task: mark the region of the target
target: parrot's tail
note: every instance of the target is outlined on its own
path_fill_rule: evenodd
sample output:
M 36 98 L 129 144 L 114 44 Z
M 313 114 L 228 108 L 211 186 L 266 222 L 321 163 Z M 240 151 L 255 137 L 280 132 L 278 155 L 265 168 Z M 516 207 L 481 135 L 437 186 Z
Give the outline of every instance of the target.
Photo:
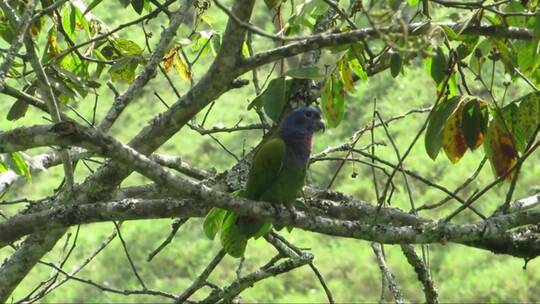
M 224 249 L 231 256 L 239 258 L 243 256 L 244 254 L 248 239 L 252 237 L 257 238 L 265 234 L 270 230 L 271 226 L 270 222 L 258 220 L 254 218 L 246 216 L 240 216 L 233 212 L 227 212 L 223 221 L 221 229 L 221 242 Z

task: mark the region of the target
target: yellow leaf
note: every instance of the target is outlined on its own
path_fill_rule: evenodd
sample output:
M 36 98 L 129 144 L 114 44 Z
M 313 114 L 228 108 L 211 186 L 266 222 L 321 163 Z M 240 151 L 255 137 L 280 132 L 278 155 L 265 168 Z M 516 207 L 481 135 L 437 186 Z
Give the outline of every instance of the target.
M 347 56 L 343 56 L 341 60 L 339 62 L 339 72 L 345 89 L 350 92 L 354 92 L 353 79 L 352 75 L 352 71 L 347 61 Z
M 451 116 L 450 116 L 445 125 L 442 134 L 442 145 L 447 156 L 449 160 L 453 163 L 457 163 L 463 156 L 467 150 L 467 146 L 462 129 L 462 116 L 464 105 L 466 103 L 461 103 Z
M 191 72 L 183 57 L 180 52 L 177 52 L 175 57 L 174 55 L 174 65 L 176 69 L 180 75 L 184 80 L 191 81 L 192 77 L 191 76 Z
M 242 46 L 242 54 L 245 58 L 249 58 L 251 55 L 249 49 L 249 48 L 246 42 L 244 41 L 243 45 Z
M 177 53 L 178 49 L 175 47 L 173 48 L 171 48 L 163 60 L 163 65 L 166 72 L 169 72 L 171 69 L 173 65 L 174 59 Z

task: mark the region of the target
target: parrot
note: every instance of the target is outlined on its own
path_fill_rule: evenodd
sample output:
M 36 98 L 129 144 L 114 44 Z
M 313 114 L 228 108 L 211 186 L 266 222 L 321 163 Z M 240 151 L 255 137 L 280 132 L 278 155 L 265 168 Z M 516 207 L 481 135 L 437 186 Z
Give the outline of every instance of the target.
M 304 185 L 306 173 L 311 151 L 312 135 L 316 132 L 324 129 L 320 111 L 313 107 L 305 106 L 293 110 L 286 114 L 275 133 L 262 143 L 255 152 L 245 187 L 236 194 L 247 199 L 266 201 L 277 204 L 283 204 L 291 206 Z M 206 235 L 213 240 L 219 229 L 222 247 L 230 256 L 238 258 L 243 256 L 248 240 L 252 237 L 257 238 L 267 233 L 271 227 L 271 222 L 259 220 L 248 216 L 241 216 L 231 211 L 217 208 L 213 208 L 206 217 L 204 225 Z

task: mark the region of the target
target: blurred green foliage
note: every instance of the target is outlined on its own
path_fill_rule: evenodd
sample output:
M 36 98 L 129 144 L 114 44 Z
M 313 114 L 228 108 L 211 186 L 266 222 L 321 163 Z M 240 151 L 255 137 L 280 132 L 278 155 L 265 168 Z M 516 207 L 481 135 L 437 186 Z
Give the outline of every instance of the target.
M 437 244 L 428 246 L 429 265 L 442 302 L 540 302 L 540 263 L 534 259 L 523 271 L 524 261 L 454 244 Z M 187 287 L 219 250 L 219 241 L 210 241 L 203 235 L 201 220 L 192 219 L 180 229 L 173 242 L 150 262 L 146 261 L 148 255 L 169 234 L 171 220 L 160 220 L 127 222 L 122 225 L 122 232 L 141 275 L 149 287 L 178 294 Z M 423 60 L 415 60 L 411 67 L 396 67 L 356 84 L 354 93 L 347 93 L 343 123 L 315 138 L 313 153 L 346 141 L 353 132 L 370 122 L 375 100 L 379 111 L 385 119 L 414 108 L 422 108 L 433 104 L 436 93 L 431 77 L 425 70 Z M 338 302 L 375 302 L 380 298 L 381 276 L 368 242 L 324 236 L 296 229 L 285 237 L 298 246 L 309 248 L 315 255 L 315 261 Z M 265 280 L 241 294 L 245 302 L 326 302 L 326 297 L 318 281 L 309 268 L 304 267 L 286 274 Z M 182 156 L 185 161 L 200 168 L 213 168 L 221 172 L 236 162 L 210 138 L 201 136 L 185 127 L 160 149 L 160 153 Z M 477 151 L 469 153 L 460 163 L 453 165 L 445 158 L 434 162 L 427 155 L 422 144 L 417 144 L 404 165 L 431 180 L 452 189 L 473 172 L 484 155 Z M 174 102 L 175 97 L 164 80 L 156 78 L 145 88 L 143 93 L 123 114 L 110 132 L 125 143 L 155 115 L 165 109 L 153 93 L 158 92 L 165 101 Z M 139 287 L 117 237 L 98 257 L 77 276 L 121 289 L 135 289 Z M 251 85 L 226 93 L 218 99 L 208 117 L 207 126 L 221 125 L 230 126 L 242 119 L 243 123 L 257 122 L 256 113 L 245 110 L 256 95 Z M 157 302 L 155 297 L 112 294 L 72 280 L 44 298 L 43 302 Z M 346 164 L 333 188 L 367 201 L 375 200 L 370 168 L 359 164 Z M 411 266 L 407 263 L 398 246 L 385 245 L 385 249 L 390 269 L 395 273 L 408 301 L 419 302 L 424 300 L 421 287 Z M 82 226 L 71 258 L 64 268 L 68 271 L 82 262 L 114 229 L 112 222 Z M 25 197 L 31 199 L 50 195 L 62 178 L 62 167 L 56 167 L 34 176 L 32 181 L 15 187 L 4 199 Z M 401 151 L 409 145 L 426 114 L 413 114 L 407 118 L 391 124 L 389 128 Z M 258 131 L 215 134 L 225 146 L 238 155 L 249 152 L 262 136 Z M 514 197 L 524 197 L 539 185 L 540 168 L 538 152 L 524 167 Z M 96 6 L 94 13 L 107 24 L 116 25 L 136 18 L 136 13 L 113 2 Z M 262 240 L 249 242 L 243 273 L 256 269 L 274 255 L 274 250 Z M 52 270 L 45 265 L 37 265 L 12 296 L 19 300 L 48 277 Z M 328 184 L 337 167 L 338 162 L 317 162 L 310 169 L 310 179 L 314 185 L 322 187 Z M 445 196 L 441 192 L 410 178 L 415 204 L 435 203 Z M 234 279 L 238 260 L 226 257 L 209 280 L 222 285 Z M 509 185 L 505 184 L 491 191 L 474 206 L 489 215 L 501 201 Z M 25 117 L 15 122 L 0 118 L 0 130 L 45 122 L 40 112 L 29 110 Z M 395 177 L 396 191 L 392 205 L 409 211 L 410 206 L 402 177 Z M 382 129 L 375 131 L 376 141 L 387 143 L 376 147 L 378 155 L 395 163 L 396 157 Z M 486 165 L 479 176 L 463 192 L 468 195 L 494 179 L 491 169 Z M 98 118 L 103 116 L 113 99 L 112 91 L 102 85 L 99 91 Z M 94 95 L 90 94 L 73 105 L 85 116 L 91 117 Z M 72 241 L 76 230 L 75 226 L 43 260 L 57 261 L 64 241 L 69 236 Z M 459 205 L 455 201 L 442 208 L 421 213 L 427 216 L 446 216 Z M 135 30 L 125 30 L 119 35 L 144 45 L 144 37 Z M 222 28 L 226 17 L 213 6 L 210 13 L 217 28 Z M 178 74 L 169 73 L 173 81 L 183 93 L 191 85 Z M 511 100 L 527 91 L 520 83 L 511 86 L 506 99 Z M 212 58 L 211 53 L 192 71 L 196 82 Z M 149 181 L 134 172 L 122 186 L 141 184 Z M 154 33 L 151 43 L 156 43 L 160 30 L 159 24 L 149 23 L 147 30 Z M 0 106 L 0 113 L 7 113 L 15 99 L 4 98 Z M 76 177 L 79 182 L 90 172 L 79 164 Z M 496 74 L 496 92 L 501 93 L 504 77 Z M 472 213 L 464 212 L 455 221 L 475 220 Z M 15 214 L 21 207 L 14 206 L 1 209 L 7 214 Z M 8 248 L 0 250 L 0 259 L 8 257 L 13 251 Z M 366 133 L 357 145 L 361 147 L 371 143 Z M 270 21 L 270 17 L 261 14 L 253 18 Z M 197 53 L 188 50 L 187 54 L 192 60 Z M 116 84 L 121 92 L 127 85 Z M 481 92 L 481 86 L 475 83 L 475 89 Z M 99 165 L 89 164 L 94 170 Z M 265 48 L 265 42 L 258 47 Z

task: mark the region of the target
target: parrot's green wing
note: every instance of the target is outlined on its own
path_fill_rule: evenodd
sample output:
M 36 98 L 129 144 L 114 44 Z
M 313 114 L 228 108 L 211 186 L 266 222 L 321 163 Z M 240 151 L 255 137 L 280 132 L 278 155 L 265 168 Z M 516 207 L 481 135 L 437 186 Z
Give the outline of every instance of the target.
M 241 196 L 251 199 L 257 200 L 267 191 L 277 178 L 282 168 L 285 157 L 286 146 L 283 140 L 279 138 L 272 138 L 261 145 L 254 156 L 246 185 Z M 253 236 L 259 237 L 267 233 L 271 227 L 270 223 L 261 221 L 245 216 L 238 216 L 236 213 L 228 211 L 223 220 L 221 228 L 221 242 L 224 249 L 227 253 L 234 257 L 241 257 L 245 250 L 248 239 Z
M 226 214 L 227 214 L 227 210 L 219 208 L 212 208 L 209 212 L 205 218 L 203 225 L 204 233 L 209 239 L 213 240 L 221 227 Z
M 222 225 L 224 219 L 227 213 L 227 210 L 219 208 L 212 208 L 207 214 L 204 221 L 203 226 L 204 232 L 207 237 L 212 240 L 216 237 L 215 236 L 219 231 Z M 239 190 L 232 193 L 232 195 L 242 196 L 243 190 Z
M 286 147 L 285 142 L 279 138 L 271 138 L 260 146 L 254 157 L 244 192 L 242 196 L 247 198 L 257 200 L 265 192 L 276 179 L 283 166 L 285 157 Z

